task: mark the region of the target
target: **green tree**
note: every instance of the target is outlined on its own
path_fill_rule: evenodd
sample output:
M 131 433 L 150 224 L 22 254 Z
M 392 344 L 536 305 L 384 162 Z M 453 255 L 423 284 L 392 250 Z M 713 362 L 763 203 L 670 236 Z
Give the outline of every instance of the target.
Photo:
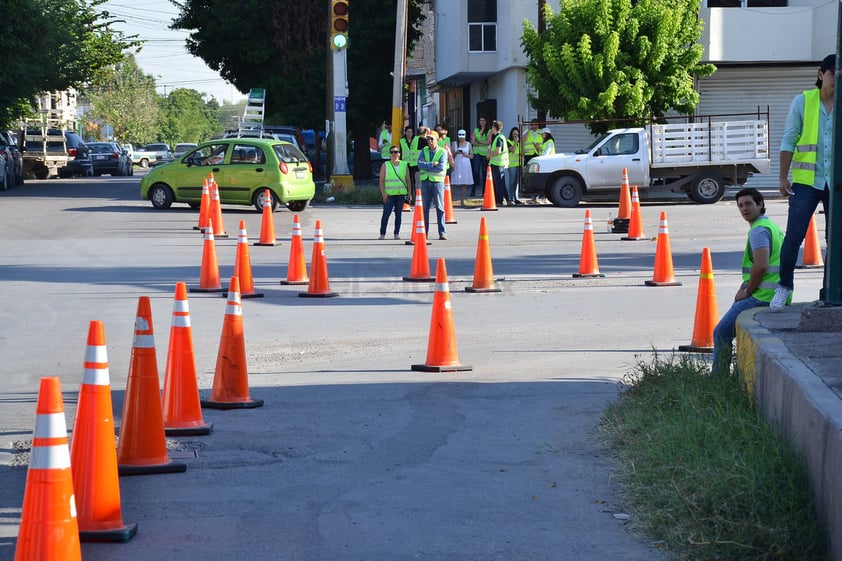
M 202 93 L 192 89 L 179 88 L 174 90 L 165 98 L 161 98 L 160 103 L 161 119 L 158 140 L 166 142 L 172 147 L 177 143 L 186 142 L 198 142 L 208 139 L 218 130 L 219 114 L 219 103 L 214 99 L 206 102 Z
M 98 79 L 98 86 L 86 89 L 86 98 L 90 103 L 91 109 L 87 115 L 89 120 L 113 125 L 115 137 L 121 141 L 141 145 L 154 141 L 159 126 L 160 114 L 154 79 L 151 75 L 144 75 L 132 55 L 128 54 L 125 61 L 112 67 Z
M 187 43 L 188 51 L 199 57 L 244 93 L 254 87 L 266 87 L 266 122 L 273 124 L 293 124 L 303 128 L 322 129 L 326 118 L 326 62 L 328 54 L 328 0 L 242 0 L 238 3 L 227 0 L 184 0 L 172 28 L 191 30 Z M 366 146 L 374 129 L 391 111 L 392 72 L 394 64 L 395 23 L 396 9 L 394 0 L 353 0 L 350 4 L 348 62 L 349 97 L 348 102 L 348 119 L 358 146 Z M 421 19 L 420 0 L 410 0 L 409 22 L 417 22 Z M 364 164 L 355 166 L 358 176 L 368 171 L 368 150 L 359 150 L 356 158 L 365 158 Z M 420 34 L 411 24 L 409 39 L 409 49 Z
M 43 91 L 62 90 L 71 87 L 79 88 L 93 80 L 100 70 L 114 64 L 122 59 L 124 50 L 136 46 L 137 42 L 120 34 L 112 34 L 107 27 L 113 20 L 107 13 L 96 10 L 106 0 L 16 0 L 12 2 L 4 2 L 0 22 L 0 36 L 5 37 L 13 55 L 5 57 L 0 79 L 0 124 L 7 126 L 20 117 L 27 106 L 26 100 Z
M 698 15 L 701 0 L 562 0 L 560 12 L 556 15 L 549 5 L 545 6 L 546 31 L 539 34 L 529 21 L 524 21 L 522 45 L 530 60 L 527 66 L 528 81 L 537 93 L 528 97 L 536 109 L 567 120 L 606 120 L 632 118 L 660 117 L 670 110 L 691 114 L 700 100 L 694 86 L 694 76 L 708 76 L 716 70 L 712 64 L 699 64 L 704 49 L 698 42 L 703 25 Z M 596 123 L 588 127 L 596 133 L 612 128 L 612 123 Z

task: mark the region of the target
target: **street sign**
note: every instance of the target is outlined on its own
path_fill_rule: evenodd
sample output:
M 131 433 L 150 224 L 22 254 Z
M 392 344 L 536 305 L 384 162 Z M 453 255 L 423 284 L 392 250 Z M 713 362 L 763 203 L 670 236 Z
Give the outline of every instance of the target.
M 334 110 L 337 112 L 346 112 L 346 96 L 334 96 Z

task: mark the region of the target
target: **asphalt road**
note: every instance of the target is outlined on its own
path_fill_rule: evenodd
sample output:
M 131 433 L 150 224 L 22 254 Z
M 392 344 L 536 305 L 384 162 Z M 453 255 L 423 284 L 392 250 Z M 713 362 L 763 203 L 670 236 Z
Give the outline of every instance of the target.
M 413 249 L 401 242 L 377 240 L 380 209 L 321 205 L 301 213 L 308 265 L 315 219 L 323 221 L 331 289 L 341 295 L 331 299 L 299 299 L 303 287 L 279 285 L 286 274 L 292 213 L 284 210 L 274 214 L 279 247 L 250 247 L 253 276 L 266 297 L 242 302 L 251 396 L 266 400 L 262 409 L 204 412 L 205 420 L 215 424 L 211 436 L 170 438 L 170 450 L 188 464 L 187 473 L 120 478 L 123 520 L 138 523 L 140 533 L 127 544 L 82 544 L 85 561 L 201 559 L 310 560 L 650 560 L 664 558 L 658 548 L 613 515 L 623 511 L 612 476 L 612 461 L 597 435 L 600 416 L 633 361 L 691 342 L 702 247 L 711 247 L 720 310 L 724 312 L 737 288 L 746 227 L 732 202 L 713 205 L 645 204 L 642 210 L 647 241 L 625 241 L 606 231 L 606 219 L 616 205 L 502 208 L 497 212 L 455 209 L 458 224 L 448 225 L 449 241 L 434 240 L 428 248 L 432 270 L 438 257 L 446 258 L 459 357 L 472 371 L 440 374 L 411 371 L 410 365 L 425 362 L 433 285 L 406 283 Z M 182 205 L 161 213 L 139 198 L 137 177 L 34 181 L 0 196 L 0 288 L 5 299 L 0 311 L 0 560 L 13 560 L 39 377 L 61 376 L 68 428 L 72 428 L 89 320 L 104 321 L 116 425 L 122 409 L 138 295 L 151 296 L 159 366 L 163 375 L 175 282 L 198 283 L 203 241 L 193 227 L 198 213 Z M 212 383 L 226 301 L 220 296 L 190 294 L 190 309 L 200 392 L 206 397 Z M 494 270 L 502 293 L 466 295 L 474 269 L 479 221 L 487 218 Z M 260 233 L 261 215 L 248 207 L 225 207 L 223 216 L 230 239 L 216 242 L 222 279 L 232 275 L 238 221 L 244 218 L 252 240 Z M 659 212 L 667 211 L 677 287 L 647 287 L 643 282 L 652 278 Z M 577 279 L 585 208 L 592 210 L 601 279 Z M 795 300 L 816 299 L 822 272 L 798 271 Z M 768 214 L 783 225 L 786 203 L 773 200 Z M 404 213 L 404 238 L 409 234 L 410 213 Z

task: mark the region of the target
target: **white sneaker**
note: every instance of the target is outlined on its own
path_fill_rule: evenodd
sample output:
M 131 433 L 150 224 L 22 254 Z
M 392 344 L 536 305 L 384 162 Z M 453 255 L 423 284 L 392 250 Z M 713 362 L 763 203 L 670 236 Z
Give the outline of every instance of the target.
M 792 292 L 793 291 L 782 286 L 778 286 L 775 290 L 775 293 L 770 303 L 770 309 L 773 311 L 779 311 L 783 310 Z

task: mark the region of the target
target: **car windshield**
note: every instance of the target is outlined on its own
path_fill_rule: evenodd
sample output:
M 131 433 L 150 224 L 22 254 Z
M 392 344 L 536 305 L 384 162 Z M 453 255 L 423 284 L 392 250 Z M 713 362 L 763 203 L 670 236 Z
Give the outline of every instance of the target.
M 92 152 L 100 154 L 105 153 L 111 153 L 116 151 L 113 146 L 106 144 L 90 144 L 89 146 Z

